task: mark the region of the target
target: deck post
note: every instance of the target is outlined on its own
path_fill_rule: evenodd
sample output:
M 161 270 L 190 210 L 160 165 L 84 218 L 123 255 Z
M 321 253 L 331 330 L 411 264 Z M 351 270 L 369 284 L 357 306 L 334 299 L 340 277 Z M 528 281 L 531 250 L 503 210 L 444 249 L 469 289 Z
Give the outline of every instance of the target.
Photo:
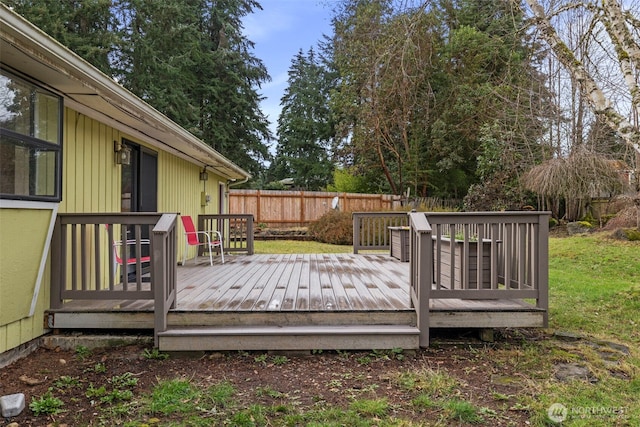
M 544 309 L 543 320 L 544 324 L 544 328 L 548 328 L 549 289 L 548 284 L 548 261 L 549 257 L 548 253 L 549 227 L 550 214 L 539 214 L 539 220 L 537 237 L 537 265 L 538 269 L 537 276 L 538 294 L 537 307 Z
M 433 280 L 433 259 L 432 230 L 425 213 L 409 212 L 410 236 L 410 283 L 412 306 L 415 308 L 417 317 L 417 325 L 420 332 L 419 339 L 419 346 L 425 348 L 429 346 L 429 330 L 430 326 L 429 315 L 429 302 L 431 287 Z
M 247 234 L 247 254 L 249 255 L 253 255 L 254 253 L 254 219 L 253 215 L 250 215 L 247 220 L 246 224 L 247 228 L 246 232 Z
M 418 272 L 419 300 L 418 325 L 420 332 L 419 343 L 420 347 L 425 348 L 429 346 L 429 333 L 430 325 L 429 306 L 432 278 L 433 252 L 433 248 L 430 230 L 420 233 L 419 237 L 418 260 L 417 258 L 419 273 Z
M 177 214 L 163 214 L 162 216 L 152 231 L 152 249 L 153 253 L 152 262 L 152 279 L 154 294 L 154 345 L 157 349 L 159 345 L 159 340 L 158 333 L 166 331 L 167 327 L 167 314 L 170 308 L 175 307 L 176 291 L 176 279 L 175 260 L 177 240 L 175 230 L 177 219 Z
M 360 228 L 361 216 L 354 213 L 353 215 L 352 213 L 353 225 L 353 252 L 354 254 L 358 254 L 359 247 L 360 243 Z

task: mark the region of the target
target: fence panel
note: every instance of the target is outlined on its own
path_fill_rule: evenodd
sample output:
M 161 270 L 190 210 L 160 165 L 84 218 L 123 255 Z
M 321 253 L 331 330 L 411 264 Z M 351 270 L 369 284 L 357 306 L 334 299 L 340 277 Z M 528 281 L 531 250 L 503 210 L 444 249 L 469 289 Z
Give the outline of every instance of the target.
M 301 226 L 307 226 L 332 209 L 335 200 L 337 200 L 337 208 L 344 212 L 392 210 L 401 206 L 401 196 L 370 194 L 323 192 L 291 191 L 261 190 L 229 190 L 229 213 L 234 214 L 252 214 L 257 224 L 264 224 L 272 228 L 281 228 Z

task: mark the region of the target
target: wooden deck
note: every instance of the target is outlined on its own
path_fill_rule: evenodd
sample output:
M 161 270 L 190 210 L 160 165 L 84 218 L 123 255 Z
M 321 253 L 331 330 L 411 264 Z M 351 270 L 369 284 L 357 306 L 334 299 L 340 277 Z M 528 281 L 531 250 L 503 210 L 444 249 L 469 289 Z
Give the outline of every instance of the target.
M 192 310 L 209 309 L 227 311 L 317 311 L 400 310 L 409 309 L 408 286 L 401 285 L 408 283 L 408 268 L 387 256 L 361 256 L 350 254 L 287 254 L 283 255 L 258 255 L 250 257 L 235 257 L 228 263 L 207 268 L 195 268 L 188 265 L 179 270 L 180 288 L 178 294 L 179 307 Z
M 218 259 L 213 267 L 202 257 L 195 266 L 192 259 L 178 269 L 177 307 L 169 312 L 168 321 L 170 330 L 161 334 L 160 348 L 166 350 L 187 349 L 196 350 L 332 348 L 339 349 L 417 347 L 417 315 L 411 307 L 409 293 L 409 264 L 383 254 L 283 254 L 279 255 L 229 255 L 223 265 Z M 429 312 L 431 327 L 522 327 L 541 326 L 541 313 L 529 304 L 514 300 L 466 300 L 431 300 Z M 50 327 L 57 329 L 101 328 L 114 329 L 153 329 L 153 301 L 78 300 L 66 302 L 61 309 L 52 310 L 49 316 Z
M 408 265 L 385 255 L 323 254 L 281 254 L 277 255 L 227 256 L 225 264 L 221 264 L 218 258 L 212 267 L 204 257 L 194 264 L 192 259 L 178 269 L 178 290 L 176 311 L 237 311 L 242 312 L 259 311 L 313 311 L 320 312 L 343 311 L 363 311 L 410 310 L 410 301 L 408 290 Z M 153 300 L 130 301 L 108 300 L 78 300 L 67 302 L 58 312 L 85 310 L 90 311 L 152 311 Z

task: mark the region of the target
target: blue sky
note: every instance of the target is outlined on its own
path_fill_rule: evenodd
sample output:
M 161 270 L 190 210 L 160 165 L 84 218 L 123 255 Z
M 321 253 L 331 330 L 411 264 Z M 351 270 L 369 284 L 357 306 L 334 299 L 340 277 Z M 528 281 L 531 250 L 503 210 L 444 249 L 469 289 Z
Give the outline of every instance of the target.
M 261 106 L 271 123 L 271 128 L 275 136 L 276 123 L 280 112 L 280 100 L 287 85 L 287 72 L 291 64 L 292 59 L 301 48 L 305 52 L 312 47 L 316 47 L 318 41 L 322 39 L 322 35 L 331 33 L 330 18 L 331 20 L 330 1 L 324 0 L 258 0 L 263 8 L 248 16 L 243 20 L 245 36 L 255 43 L 254 55 L 263 61 L 273 81 L 263 85 L 260 93 L 266 97 Z

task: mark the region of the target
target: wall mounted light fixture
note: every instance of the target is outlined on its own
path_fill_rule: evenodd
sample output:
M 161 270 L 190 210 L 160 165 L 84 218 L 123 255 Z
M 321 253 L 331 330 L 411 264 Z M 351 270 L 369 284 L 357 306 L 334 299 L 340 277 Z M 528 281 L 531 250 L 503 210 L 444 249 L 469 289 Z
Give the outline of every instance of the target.
M 200 173 L 200 180 L 203 181 L 207 181 L 208 179 L 208 173 L 207 173 L 205 168 L 203 168 L 203 169 Z
M 131 161 L 131 149 L 118 141 L 114 141 L 114 152 L 116 153 L 115 158 L 116 164 L 125 165 L 130 165 Z

